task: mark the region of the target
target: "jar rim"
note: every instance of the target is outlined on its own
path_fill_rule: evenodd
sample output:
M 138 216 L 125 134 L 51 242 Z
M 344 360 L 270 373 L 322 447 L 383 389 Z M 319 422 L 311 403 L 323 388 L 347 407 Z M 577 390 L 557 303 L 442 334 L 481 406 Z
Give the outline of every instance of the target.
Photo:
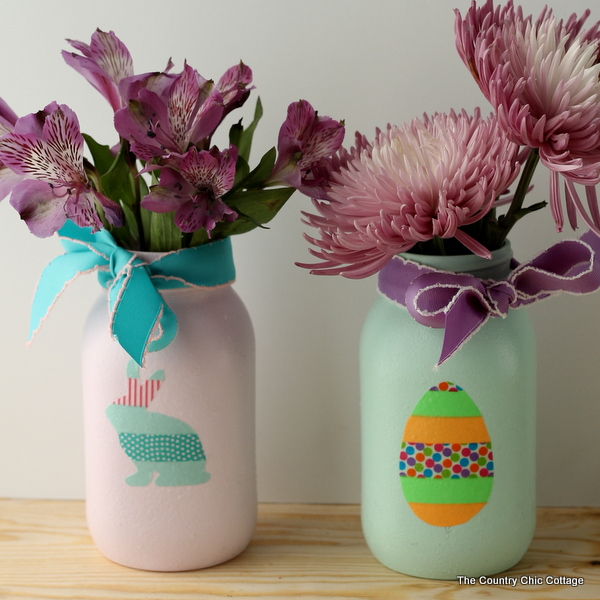
M 403 253 L 399 255 L 404 259 L 426 266 L 458 273 L 470 273 L 481 277 L 480 272 L 485 273 L 489 272 L 494 273 L 497 269 L 508 268 L 513 255 L 512 247 L 509 240 L 506 240 L 502 247 L 493 251 L 491 259 L 487 259 L 475 254 L 451 255 L 428 255 L 409 253 Z
M 483 265 L 487 267 L 492 268 L 504 263 L 512 258 L 513 254 L 512 248 L 509 240 L 506 240 L 501 248 L 492 251 L 492 258 L 484 258 L 474 253 L 445 255 L 437 254 L 417 254 L 410 252 L 403 252 L 398 255 L 407 260 L 427 266 L 437 266 L 441 262 L 452 262 L 453 267 L 464 264 L 468 267 Z

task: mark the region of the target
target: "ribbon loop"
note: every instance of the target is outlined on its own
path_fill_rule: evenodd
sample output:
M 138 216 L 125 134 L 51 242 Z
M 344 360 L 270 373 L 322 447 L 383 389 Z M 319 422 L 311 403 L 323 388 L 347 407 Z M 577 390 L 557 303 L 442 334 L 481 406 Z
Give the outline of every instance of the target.
M 498 281 L 480 279 L 471 275 L 448 272 L 416 264 L 396 255 L 380 272 L 378 285 L 380 293 L 389 299 L 406 307 L 413 318 L 423 325 L 436 328 L 444 328 L 444 338 L 438 366 L 451 356 L 492 317 L 506 317 L 510 309 L 521 307 L 563 291 L 574 294 L 590 293 L 600 288 L 600 239 L 594 232 L 590 231 L 576 240 L 567 240 L 557 243 L 529 262 L 516 266 L 506 279 Z
M 70 282 L 85 273 L 97 272 L 100 284 L 108 290 L 110 327 L 111 334 L 134 360 L 142 367 L 147 352 L 161 350 L 175 338 L 177 331 L 177 320 L 159 290 L 186 287 L 214 287 L 231 283 L 236 278 L 229 238 L 205 245 L 162 254 L 155 260 L 148 262 L 143 261 L 133 253 L 117 245 L 107 230 L 92 234 L 90 228 L 81 228 L 69 221 L 58 233 L 66 253 L 53 260 L 42 273 L 33 302 L 30 325 L 30 341 L 40 328 L 55 302 Z

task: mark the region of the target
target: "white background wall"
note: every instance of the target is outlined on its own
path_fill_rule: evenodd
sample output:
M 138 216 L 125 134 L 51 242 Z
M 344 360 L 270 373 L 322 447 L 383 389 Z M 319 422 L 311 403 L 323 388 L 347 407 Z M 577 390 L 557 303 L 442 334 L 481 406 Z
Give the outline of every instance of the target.
M 76 110 L 83 130 L 104 143 L 115 143 L 110 106 L 59 56 L 66 37 L 88 42 L 94 29 L 114 30 L 131 50 L 137 73 L 162 69 L 170 56 L 180 70 L 185 59 L 206 77 L 216 78 L 241 58 L 252 68 L 265 111 L 255 142 L 255 159 L 274 144 L 288 103 L 306 97 L 322 113 L 346 120 L 349 144 L 356 128 L 372 137 L 375 127 L 407 120 L 427 112 L 488 106 L 453 48 L 453 6 L 465 11 L 469 1 L 418 0 L 232 0 L 221 2 L 199 0 L 7 1 L 1 1 L 0 94 L 20 116 L 40 109 L 54 99 Z M 375 280 L 350 281 L 339 278 L 316 278 L 293 264 L 308 258 L 299 211 L 309 207 L 308 199 L 296 193 L 268 231 L 255 231 L 233 240 L 239 281 L 234 285 L 252 313 L 258 344 L 258 439 L 259 489 L 261 501 L 328 502 L 358 502 L 360 473 L 357 350 L 361 324 L 375 296 Z M 34 239 L 6 200 L 0 206 L 1 349 L 0 376 L 0 497 L 80 498 L 84 497 L 79 360 L 80 337 L 85 316 L 100 288 L 93 277 L 77 281 L 63 296 L 32 347 L 25 348 L 30 300 L 43 267 L 61 251 L 58 241 Z M 600 358 L 600 294 L 581 298 L 564 296 L 541 303 L 530 310 L 539 339 L 538 502 L 542 505 L 600 505 L 600 478 L 598 377 Z M 547 211 L 520 224 L 511 237 L 516 256 L 524 261 L 559 239 Z M 547 175 L 540 167 L 532 200 L 547 199 Z M 544 0 L 523 0 L 524 10 L 538 14 Z M 572 0 L 567 6 L 580 14 L 590 2 Z M 561 16 L 567 16 L 563 3 L 554 2 Z M 600 19 L 600 8 L 591 17 Z

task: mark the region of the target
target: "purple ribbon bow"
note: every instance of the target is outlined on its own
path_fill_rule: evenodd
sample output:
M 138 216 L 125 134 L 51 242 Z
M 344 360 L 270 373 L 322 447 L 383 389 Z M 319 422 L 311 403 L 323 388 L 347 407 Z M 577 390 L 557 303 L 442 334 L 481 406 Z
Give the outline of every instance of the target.
M 600 237 L 590 230 L 578 239 L 564 240 L 552 246 L 531 261 L 519 265 L 513 260 L 514 268 L 506 279 L 498 281 L 480 279 L 471 275 L 442 271 L 406 260 L 400 256 L 395 256 L 379 273 L 378 290 L 386 297 L 406 307 L 416 321 L 426 326 L 445 329 L 441 354 L 437 365 L 442 364 L 485 324 L 490 317 L 506 317 L 509 308 L 517 308 L 548 297 L 563 291 L 574 294 L 590 293 L 600 288 Z

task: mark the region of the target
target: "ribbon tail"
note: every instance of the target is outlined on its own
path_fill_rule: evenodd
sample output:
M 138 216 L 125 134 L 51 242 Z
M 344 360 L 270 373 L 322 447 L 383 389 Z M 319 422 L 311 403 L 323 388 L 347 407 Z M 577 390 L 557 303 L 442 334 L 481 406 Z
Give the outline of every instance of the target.
M 159 318 L 158 329 L 159 327 L 158 335 L 150 340 L 148 347 L 148 351 L 152 352 L 156 352 L 161 350 L 168 346 L 175 338 L 178 330 L 177 320 L 175 315 L 165 302 L 164 302 L 162 315 Z
M 133 268 L 128 270 L 127 274 L 115 281 L 109 290 L 109 304 L 111 333 L 129 355 L 140 366 L 144 366 L 145 356 L 152 343 L 161 341 L 164 337 L 170 341 L 174 338 L 177 330 L 176 319 L 145 272 Z M 159 340 L 152 340 L 153 330 L 162 331 Z M 143 304 L 135 301 L 140 298 L 144 298 Z
M 443 342 L 440 357 L 437 364 L 439 366 L 452 356 L 455 352 L 481 328 L 487 320 L 489 316 L 486 312 L 478 310 L 471 304 L 469 304 L 468 298 L 460 297 L 451 307 L 446 314 Z
M 51 261 L 43 271 L 37 286 L 33 301 L 30 317 L 29 344 L 33 340 L 58 298 L 70 283 L 80 275 L 95 271 L 107 261 L 102 256 L 90 253 L 73 252 L 59 256 Z

